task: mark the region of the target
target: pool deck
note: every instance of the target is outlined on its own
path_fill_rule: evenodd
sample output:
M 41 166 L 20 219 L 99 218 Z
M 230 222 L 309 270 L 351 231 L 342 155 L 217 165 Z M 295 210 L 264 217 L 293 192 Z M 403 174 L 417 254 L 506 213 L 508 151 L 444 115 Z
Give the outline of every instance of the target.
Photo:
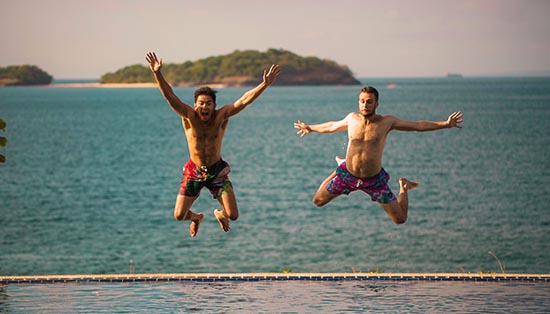
M 483 273 L 176 273 L 172 274 L 91 274 L 69 275 L 42 275 L 20 276 L 0 276 L 0 284 L 30 284 L 39 283 L 96 282 L 164 282 L 177 281 L 208 282 L 241 281 L 295 281 L 299 280 L 312 281 L 360 281 L 364 280 L 377 281 L 459 281 L 494 282 L 511 281 L 534 282 L 550 282 L 550 274 L 517 274 Z

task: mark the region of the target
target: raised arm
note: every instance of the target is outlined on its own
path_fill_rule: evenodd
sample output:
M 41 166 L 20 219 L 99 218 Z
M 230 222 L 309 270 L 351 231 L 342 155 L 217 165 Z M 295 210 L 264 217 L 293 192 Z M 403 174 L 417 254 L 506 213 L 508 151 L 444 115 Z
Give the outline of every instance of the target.
M 324 133 L 334 133 L 343 131 L 347 130 L 348 124 L 347 117 L 342 120 L 338 121 L 331 121 L 320 124 L 309 125 L 299 120 L 294 124 L 294 128 L 298 129 L 297 134 L 303 137 L 311 132 Z
M 453 112 L 446 121 L 429 121 L 425 120 L 413 121 L 401 120 L 397 118 L 392 117 L 395 121 L 393 122 L 392 129 L 402 131 L 416 131 L 418 132 L 431 131 L 448 128 L 463 128 L 459 124 L 463 122 L 463 112 Z
M 181 116 L 187 117 L 191 113 L 194 111 L 192 107 L 181 101 L 175 94 L 171 86 L 165 79 L 161 72 L 162 63 L 162 59 L 158 59 L 154 52 L 148 52 L 145 58 L 148 63 L 163 96 L 165 98 L 172 109 Z
M 227 117 L 232 116 L 237 114 L 243 110 L 261 95 L 266 88 L 274 83 L 281 73 L 281 70 L 279 66 L 273 63 L 268 71 L 264 70 L 263 77 L 263 81 L 259 85 L 252 89 L 246 92 L 236 101 L 233 104 L 225 106 L 221 109 L 226 110 Z

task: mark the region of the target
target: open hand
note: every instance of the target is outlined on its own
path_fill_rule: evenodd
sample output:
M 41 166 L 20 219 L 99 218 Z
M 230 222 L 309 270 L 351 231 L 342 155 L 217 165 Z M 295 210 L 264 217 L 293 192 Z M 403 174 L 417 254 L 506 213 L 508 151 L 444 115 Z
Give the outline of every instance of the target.
M 450 115 L 447 121 L 447 125 L 448 124 L 450 128 L 454 128 L 454 127 L 458 128 L 462 128 L 463 127 L 458 124 L 463 122 L 462 116 L 463 118 L 463 113 L 459 111 L 460 112 L 455 112 Z
M 296 133 L 302 137 L 303 137 L 311 132 L 311 128 L 306 124 L 303 122 L 299 120 L 297 121 L 299 122 L 294 123 L 294 128 L 298 129 L 300 130 Z
M 154 52 L 148 52 L 145 58 L 148 63 L 151 70 L 151 71 L 156 72 L 158 72 L 162 66 L 162 59 L 159 60 Z
M 272 64 L 269 70 L 269 71 L 264 70 L 263 76 L 263 80 L 265 84 L 269 86 L 270 85 L 274 83 L 276 79 L 280 76 L 281 72 L 280 66 L 276 64 Z

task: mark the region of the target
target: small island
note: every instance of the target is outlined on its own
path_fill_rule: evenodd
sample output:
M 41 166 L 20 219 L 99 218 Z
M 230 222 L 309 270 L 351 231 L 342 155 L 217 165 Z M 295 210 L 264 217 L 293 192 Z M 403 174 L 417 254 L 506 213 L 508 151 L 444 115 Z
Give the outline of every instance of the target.
M 16 86 L 39 85 L 47 85 L 51 83 L 53 79 L 53 77 L 38 67 L 33 65 L 14 65 L 16 66 L 0 67 L 0 86 Z
M 205 85 L 212 85 L 226 87 L 252 86 L 258 84 L 264 69 L 275 63 L 281 66 L 283 74 L 277 81 L 277 85 L 357 85 L 361 84 L 353 75 L 350 69 L 346 66 L 338 64 L 332 60 L 320 59 L 316 57 L 302 57 L 289 51 L 278 49 L 269 49 L 265 52 L 251 50 L 241 51 L 237 50 L 227 55 L 207 57 L 193 62 L 189 61 L 179 64 L 169 63 L 163 64 L 163 73 L 166 78 L 173 86 L 186 87 Z M 101 84 L 126 83 L 155 83 L 154 78 L 149 68 L 141 64 L 137 64 L 122 68 L 113 73 L 109 73 L 102 75 L 99 81 Z

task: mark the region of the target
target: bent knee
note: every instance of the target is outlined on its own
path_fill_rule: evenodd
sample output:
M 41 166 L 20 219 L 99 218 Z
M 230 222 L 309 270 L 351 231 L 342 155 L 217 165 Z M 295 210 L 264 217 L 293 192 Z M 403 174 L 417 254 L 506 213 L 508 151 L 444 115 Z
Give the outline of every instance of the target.
M 312 201 L 317 207 L 321 207 L 327 204 L 340 195 L 341 194 L 333 194 L 327 190 L 325 189 L 319 189 L 315 194 L 313 197 Z
M 315 206 L 320 207 L 324 205 L 325 205 L 325 201 L 324 203 L 323 200 L 319 198 L 315 197 L 311 200 Z
M 393 222 L 396 224 L 403 224 L 407 221 L 407 217 L 406 216 L 403 216 L 399 217 L 392 217 Z
M 238 208 L 230 208 L 229 210 L 225 211 L 225 214 L 229 219 L 234 221 L 238 219 L 239 215 L 239 213 Z
M 174 212 L 174 219 L 179 221 L 184 220 L 185 216 L 183 213 L 179 212 Z
M 312 200 L 312 201 L 317 207 L 321 207 L 327 204 L 328 202 L 328 201 L 322 198 L 316 197 L 315 196 Z
M 185 211 L 186 210 L 181 210 L 175 209 L 174 212 L 174 219 L 180 221 L 185 219 L 189 210 Z

